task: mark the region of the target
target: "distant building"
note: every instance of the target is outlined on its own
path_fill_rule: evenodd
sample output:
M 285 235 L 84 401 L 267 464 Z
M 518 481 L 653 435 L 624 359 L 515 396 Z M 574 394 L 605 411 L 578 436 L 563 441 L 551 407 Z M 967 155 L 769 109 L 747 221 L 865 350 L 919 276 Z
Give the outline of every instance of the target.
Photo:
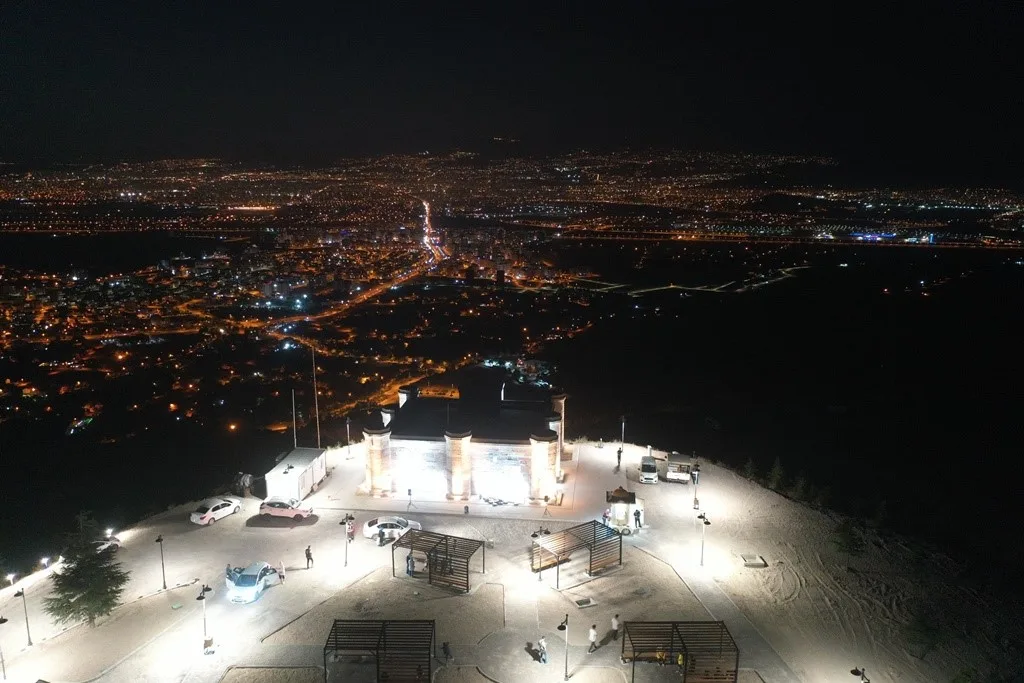
M 399 388 L 398 403 L 381 408 L 380 423 L 363 428 L 368 454 L 363 488 L 374 496 L 412 496 L 418 499 L 468 500 L 473 497 L 496 498 L 516 502 L 543 501 L 545 496 L 554 499 L 564 457 L 565 395 L 533 390 L 508 382 L 506 373 L 477 367 L 467 381 L 459 383 L 459 399 L 421 397 L 415 385 Z

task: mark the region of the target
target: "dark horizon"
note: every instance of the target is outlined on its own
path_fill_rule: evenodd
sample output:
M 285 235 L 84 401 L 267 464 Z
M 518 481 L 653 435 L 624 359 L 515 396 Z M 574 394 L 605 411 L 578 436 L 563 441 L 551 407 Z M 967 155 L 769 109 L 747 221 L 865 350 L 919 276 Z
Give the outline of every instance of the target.
M 288 12 L 197 5 L 145 7 L 145 11 L 84 5 L 58 9 L 26 3 L 0 10 L 7 31 L 0 61 L 0 161 L 33 164 L 212 157 L 243 161 L 317 164 L 344 157 L 474 148 L 495 137 L 517 138 L 529 153 L 554 153 L 576 148 L 644 147 L 829 156 L 856 168 L 948 183 L 1014 185 L 1021 179 L 1024 133 L 1018 127 L 1023 62 L 1015 32 L 1022 12 L 997 3 L 931 5 L 925 14 L 898 8 L 882 16 L 870 13 L 751 11 L 740 4 L 694 2 L 661 10 L 650 5 L 625 12 L 596 10 L 580 3 L 559 10 L 532 4 L 508 13 L 497 8 L 423 9 L 308 7 Z

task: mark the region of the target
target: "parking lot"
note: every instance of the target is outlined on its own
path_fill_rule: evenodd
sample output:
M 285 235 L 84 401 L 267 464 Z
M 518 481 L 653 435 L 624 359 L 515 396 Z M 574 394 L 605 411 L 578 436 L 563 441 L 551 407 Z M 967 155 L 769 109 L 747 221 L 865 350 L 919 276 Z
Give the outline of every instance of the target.
M 532 632 L 554 626 L 564 610 L 576 611 L 573 586 L 599 599 L 602 606 L 570 621 L 570 647 L 585 647 L 588 621 L 608 621 L 611 609 L 632 610 L 634 603 L 663 590 L 659 604 L 676 618 L 704 619 L 709 616 L 670 569 L 657 586 L 621 585 L 638 581 L 637 568 L 649 563 L 633 545 L 653 542 L 660 529 L 691 527 L 691 487 L 665 484 L 638 487 L 633 471 L 645 448 L 628 448 L 621 471 L 614 468 L 614 449 L 586 445 L 572 465 L 562 508 L 471 505 L 467 515 L 462 504 L 376 499 L 354 493 L 363 471 L 360 456 L 332 463 L 333 473 L 309 499 L 315 514 L 304 520 L 258 516 L 260 499 L 244 499 L 240 511 L 205 527 L 188 522 L 194 504 L 176 508 L 129 529 L 116 531 L 123 544 L 117 557 L 132 575 L 124 596 L 128 603 L 98 628 L 78 627 L 62 634 L 41 610 L 49 581 L 27 584 L 29 618 L 36 644 L 27 650 L 19 639 L 13 602 L 4 608 L 10 621 L 1 633 L 10 675 L 52 681 L 84 681 L 106 672 L 102 680 L 218 681 L 230 665 L 269 662 L 299 666 L 320 665 L 322 644 L 332 618 L 427 618 L 439 620 L 438 639 L 458 643 L 463 652 L 487 634 L 480 629 Z M 545 572 L 540 581 L 529 569 L 530 534 L 542 527 L 555 531 L 582 521 L 601 518 L 605 492 L 623 484 L 646 499 L 646 529 L 627 542 L 627 566 L 595 581 L 583 574 L 579 561 L 564 568 L 561 592 L 553 591 L 554 572 Z M 473 557 L 470 595 L 452 595 L 428 586 L 425 579 L 404 576 L 404 550 L 396 558 L 397 578 L 391 578 L 392 545 L 381 547 L 361 534 L 364 521 L 385 511 L 419 521 L 425 530 L 486 541 L 487 574 L 480 573 L 480 558 Z M 225 565 L 242 566 L 259 561 L 286 568 L 284 584 L 270 587 L 252 604 L 232 604 L 225 594 Z M 473 655 L 497 670 L 520 664 L 516 647 L 506 654 L 486 649 Z M 207 635 L 213 639 L 213 654 L 203 656 L 203 603 L 195 599 L 204 583 L 213 589 L 205 603 Z M 356 516 L 355 542 L 347 544 L 343 520 L 349 512 Z M 162 591 L 160 548 L 156 537 L 162 537 L 168 591 Z M 311 547 L 314 565 L 307 571 L 304 549 Z M 617 660 L 609 648 L 600 658 L 612 666 Z M 483 660 L 508 655 L 510 662 Z

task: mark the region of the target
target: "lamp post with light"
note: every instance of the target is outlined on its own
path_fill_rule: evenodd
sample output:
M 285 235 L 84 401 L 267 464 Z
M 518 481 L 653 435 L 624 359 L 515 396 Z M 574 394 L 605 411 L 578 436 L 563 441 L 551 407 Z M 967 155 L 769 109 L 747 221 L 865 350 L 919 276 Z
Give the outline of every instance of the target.
M 161 570 L 162 578 L 162 586 L 163 590 L 167 590 L 163 546 L 163 540 L 162 535 L 159 535 L 155 541 L 159 545 L 160 549 Z
M 28 617 L 26 592 L 24 588 L 17 590 L 13 597 L 21 597 L 23 601 L 23 606 L 24 612 L 28 647 L 33 645 Z
M 698 520 L 699 518 L 702 522 L 701 528 L 702 532 L 701 547 L 700 566 L 704 567 L 704 553 L 705 535 L 706 527 L 712 525 L 706 513 L 702 513 L 696 516 Z
M 569 681 L 568 658 L 569 647 L 568 638 L 568 614 L 566 614 L 564 620 L 558 625 L 557 630 L 564 632 L 565 638 L 565 648 L 564 681 Z
M 348 563 L 348 548 L 352 541 L 352 537 L 349 536 L 348 529 L 348 525 L 354 522 L 355 518 L 353 515 L 347 513 L 339 524 L 345 527 L 346 533 L 344 561 L 344 566 L 347 567 Z
M 207 629 L 206 606 L 206 595 L 208 592 L 212 592 L 212 588 L 204 584 L 201 589 L 200 593 L 196 599 L 202 603 L 203 615 L 203 626 L 204 652 L 206 651 L 208 640 Z
M 620 448 L 624 449 L 624 433 L 626 421 L 625 415 L 622 415 L 620 419 L 621 419 L 621 431 Z
M 346 441 L 347 453 L 346 457 L 351 459 L 351 451 L 350 428 L 351 421 L 350 417 L 346 417 L 345 426 L 346 424 Z
M 867 676 L 865 668 L 861 667 L 859 668 L 855 668 L 850 671 L 851 675 L 859 676 L 862 683 L 870 683 L 870 680 Z
M 2 670 L 3 680 L 7 680 L 6 675 L 6 667 L 2 649 L 0 646 L 0 670 Z M 5 618 L 0 615 L 0 626 L 8 622 L 9 621 Z

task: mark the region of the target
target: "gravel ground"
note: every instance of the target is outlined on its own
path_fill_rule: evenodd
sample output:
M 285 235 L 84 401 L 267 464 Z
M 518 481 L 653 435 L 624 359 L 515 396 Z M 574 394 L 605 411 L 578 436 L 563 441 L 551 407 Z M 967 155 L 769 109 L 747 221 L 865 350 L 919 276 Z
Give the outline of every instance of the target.
M 264 668 L 254 667 L 233 667 L 221 678 L 221 683 L 323 683 L 323 669 L 315 667 L 287 667 L 283 668 L 271 667 Z

